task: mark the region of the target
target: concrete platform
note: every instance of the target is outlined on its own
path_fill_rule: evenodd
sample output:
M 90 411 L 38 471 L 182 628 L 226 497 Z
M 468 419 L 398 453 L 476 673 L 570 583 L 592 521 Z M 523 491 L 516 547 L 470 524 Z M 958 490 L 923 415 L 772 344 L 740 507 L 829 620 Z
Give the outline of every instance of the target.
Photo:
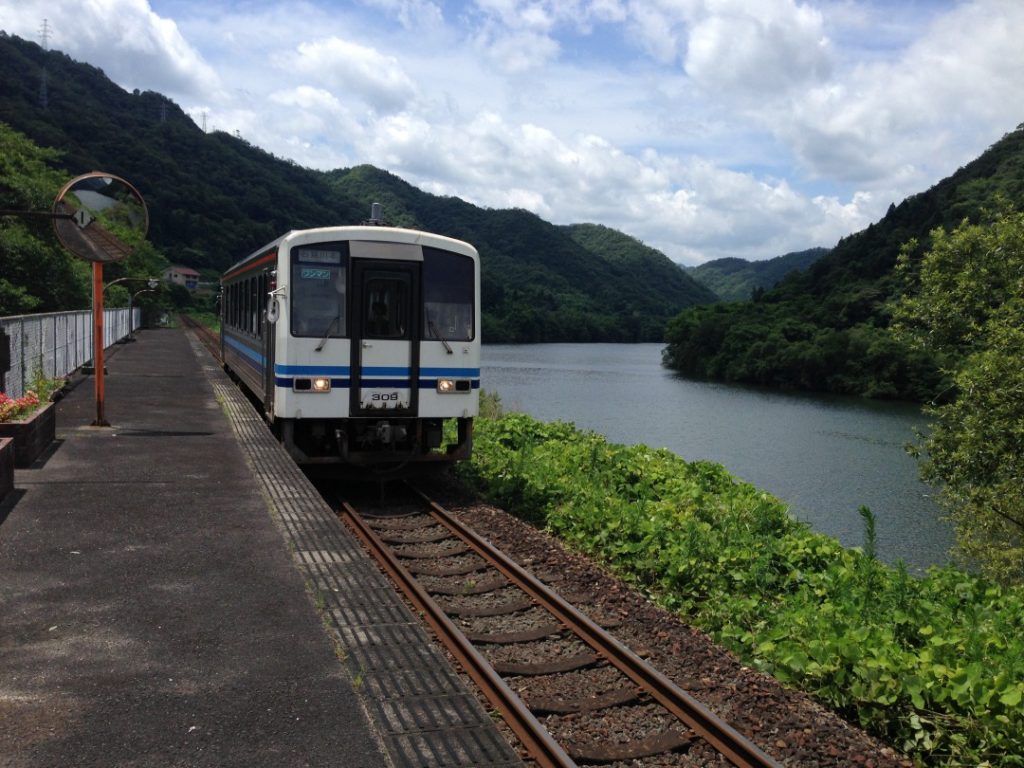
M 183 330 L 154 330 L 108 358 L 106 428 L 89 427 L 95 415 L 92 379 L 86 379 L 58 404 L 56 445 L 34 467 L 15 472 L 15 490 L 0 507 L 0 767 L 40 766 L 512 766 L 520 763 L 394 592 L 265 428 L 260 418 L 193 338 Z

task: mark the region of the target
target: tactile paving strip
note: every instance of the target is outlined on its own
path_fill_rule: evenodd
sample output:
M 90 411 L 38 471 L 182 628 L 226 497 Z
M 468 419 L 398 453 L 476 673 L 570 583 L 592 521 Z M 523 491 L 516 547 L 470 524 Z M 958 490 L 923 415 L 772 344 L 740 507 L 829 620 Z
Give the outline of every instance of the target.
M 422 627 L 377 567 L 282 448 L 253 407 L 213 362 L 207 362 L 209 354 L 190 333 L 189 338 L 267 501 L 269 511 L 282 532 L 324 618 L 324 624 L 343 653 L 344 662 L 371 722 L 379 732 L 384 748 L 396 768 L 510 768 L 523 765 L 473 695 L 469 693 Z

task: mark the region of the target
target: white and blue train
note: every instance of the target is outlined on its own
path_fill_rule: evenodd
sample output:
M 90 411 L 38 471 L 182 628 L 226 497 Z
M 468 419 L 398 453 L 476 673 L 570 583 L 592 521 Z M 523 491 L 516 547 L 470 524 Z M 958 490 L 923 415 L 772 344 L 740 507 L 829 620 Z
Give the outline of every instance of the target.
M 337 464 L 385 468 L 428 462 L 449 462 L 470 456 L 473 421 L 478 412 L 480 373 L 480 277 L 478 252 L 465 242 L 426 232 L 380 226 L 372 219 L 367 225 L 330 227 L 290 232 L 232 266 L 222 277 L 222 357 L 226 369 L 243 384 L 261 404 L 275 433 L 298 464 Z M 445 420 L 457 421 L 456 438 L 443 441 Z

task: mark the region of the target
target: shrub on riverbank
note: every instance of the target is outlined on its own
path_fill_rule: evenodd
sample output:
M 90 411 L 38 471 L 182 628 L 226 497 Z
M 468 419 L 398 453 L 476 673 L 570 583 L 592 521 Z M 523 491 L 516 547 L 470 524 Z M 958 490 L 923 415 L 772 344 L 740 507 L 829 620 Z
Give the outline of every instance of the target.
M 473 461 L 460 470 L 469 481 L 510 511 L 547 528 L 595 557 L 737 653 L 744 661 L 812 694 L 925 765 L 1024 766 L 1024 589 L 1005 589 L 954 569 L 934 569 L 920 580 L 857 549 L 849 549 L 793 520 L 780 500 L 730 476 L 719 464 L 684 461 L 668 451 L 609 444 L 604 438 L 563 423 L 543 423 L 515 413 L 496 420 L 477 420 Z

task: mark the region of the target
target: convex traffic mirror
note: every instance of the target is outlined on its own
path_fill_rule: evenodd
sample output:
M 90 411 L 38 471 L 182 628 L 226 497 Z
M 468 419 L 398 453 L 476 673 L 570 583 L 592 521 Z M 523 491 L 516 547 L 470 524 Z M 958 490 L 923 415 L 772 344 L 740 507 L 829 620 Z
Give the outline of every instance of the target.
M 142 242 L 148 229 L 148 211 L 141 195 L 131 184 L 117 176 L 103 172 L 94 172 L 74 178 L 62 188 L 54 202 L 53 210 L 56 235 L 63 246 L 80 258 L 101 263 L 119 261 L 129 255 L 134 246 Z

